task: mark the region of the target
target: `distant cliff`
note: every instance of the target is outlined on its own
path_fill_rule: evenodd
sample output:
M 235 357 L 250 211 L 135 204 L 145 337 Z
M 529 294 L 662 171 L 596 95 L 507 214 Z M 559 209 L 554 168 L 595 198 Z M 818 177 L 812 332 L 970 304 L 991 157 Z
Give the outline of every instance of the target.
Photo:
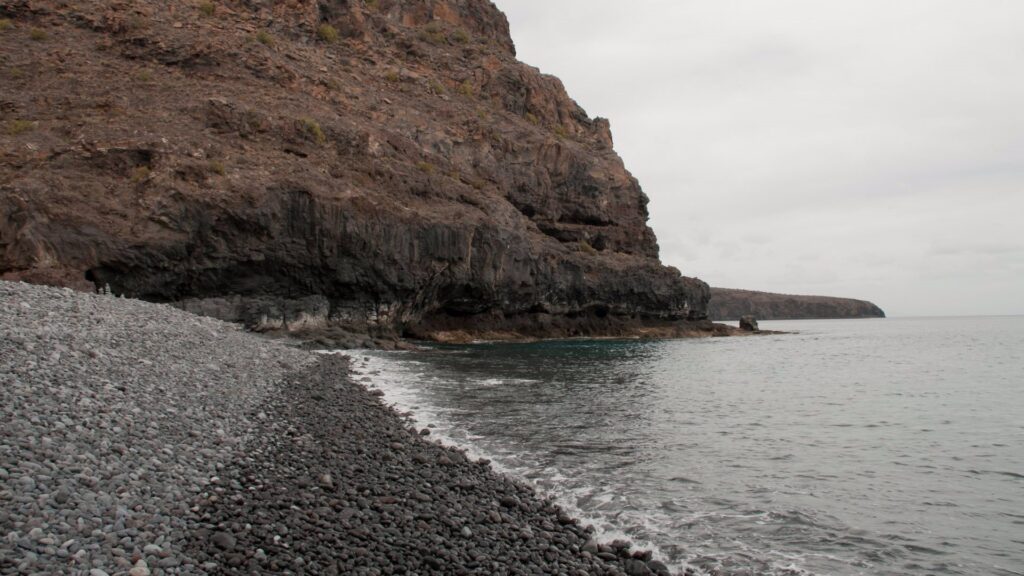
M 751 314 L 759 320 L 791 319 L 858 318 L 885 317 L 884 311 L 871 302 L 853 299 L 816 296 L 788 295 L 754 291 L 712 287 L 708 311 L 709 317 L 714 320 L 736 320 L 745 315 Z
M 313 329 L 331 325 L 353 330 L 429 337 L 465 331 L 549 336 L 623 334 L 644 326 L 703 320 L 709 295 L 707 284 L 660 263 L 656 238 L 648 225 L 647 198 L 613 149 L 609 121 L 590 117 L 567 95 L 560 81 L 516 60 L 505 16 L 487 0 L 240 0 L 147 2 L 140 0 L 12 0 L 0 3 L 0 78 L 0 277 L 92 289 L 109 286 L 114 293 L 167 302 L 262 328 Z

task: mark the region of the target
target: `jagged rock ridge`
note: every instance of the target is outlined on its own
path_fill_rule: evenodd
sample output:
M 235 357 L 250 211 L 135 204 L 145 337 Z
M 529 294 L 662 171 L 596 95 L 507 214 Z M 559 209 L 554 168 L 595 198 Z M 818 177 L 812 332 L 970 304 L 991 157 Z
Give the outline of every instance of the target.
M 746 315 L 751 315 L 760 320 L 803 319 L 859 318 L 885 317 L 883 310 L 871 302 L 860 300 L 833 297 L 792 295 L 713 287 L 708 308 L 708 316 L 715 320 L 737 320 Z
M 6 278 L 90 288 L 97 286 L 148 300 L 184 302 L 192 309 L 265 327 L 314 328 L 329 324 L 362 330 L 424 335 L 467 328 L 542 335 L 620 333 L 638 325 L 703 319 L 709 293 L 706 284 L 662 265 L 647 217 L 647 198 L 614 151 L 608 121 L 590 118 L 566 93 L 559 80 L 517 61 L 505 17 L 487 0 L 338 0 L 106 1 L 6 0 L 0 10 L 8 24 L 0 33 L 0 113 L 5 131 L 0 146 L 0 274 Z

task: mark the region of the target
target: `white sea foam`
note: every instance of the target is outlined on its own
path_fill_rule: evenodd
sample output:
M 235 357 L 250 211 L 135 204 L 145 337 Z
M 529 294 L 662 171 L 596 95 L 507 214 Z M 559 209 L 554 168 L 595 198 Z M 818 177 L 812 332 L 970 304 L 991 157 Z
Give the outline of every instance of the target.
M 645 531 L 658 532 L 658 523 L 645 514 L 620 512 L 613 517 L 581 509 L 576 503 L 581 500 L 595 499 L 608 504 L 615 498 L 615 493 L 594 494 L 601 491 L 599 487 L 570 487 L 564 482 L 570 478 L 562 471 L 551 467 L 541 470 L 539 475 L 534 470 L 520 462 L 517 454 L 513 450 L 484 447 L 481 437 L 456 428 L 450 420 L 445 407 L 435 406 L 425 399 L 422 390 L 423 382 L 428 382 L 436 377 L 416 369 L 425 363 L 403 358 L 402 352 L 388 352 L 388 357 L 383 357 L 379 352 L 366 350 L 318 350 L 322 354 L 341 354 L 351 359 L 354 380 L 372 390 L 383 391 L 385 402 L 401 414 L 411 414 L 410 421 L 418 427 L 428 427 L 431 431 L 431 437 L 444 444 L 464 450 L 470 458 L 489 460 L 494 470 L 531 485 L 543 496 L 550 498 L 584 525 L 591 525 L 599 541 L 628 540 L 640 549 L 649 549 L 660 559 L 667 557 L 656 543 L 640 538 L 621 529 L 622 520 L 631 525 L 644 527 Z M 487 378 L 475 382 L 481 386 L 493 386 L 538 383 L 538 380 L 519 378 Z M 688 569 L 704 574 L 684 561 L 671 564 L 670 568 L 681 573 Z
M 494 386 L 501 386 L 539 383 L 540 380 L 520 378 L 485 378 L 487 379 L 482 379 L 475 382 L 476 385 L 485 387 Z

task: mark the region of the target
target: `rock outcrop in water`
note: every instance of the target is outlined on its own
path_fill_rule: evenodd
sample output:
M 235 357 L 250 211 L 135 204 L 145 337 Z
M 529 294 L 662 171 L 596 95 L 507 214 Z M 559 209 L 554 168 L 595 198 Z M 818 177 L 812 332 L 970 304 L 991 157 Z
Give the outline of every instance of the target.
M 321 0 L 192 2 L 9 0 L 0 4 L 0 61 L 3 137 L 0 141 L 0 265 L 1 277 L 90 289 L 109 286 L 113 292 L 154 301 L 182 302 L 186 308 L 260 327 L 310 331 L 333 325 L 359 331 L 428 336 L 475 333 L 530 335 L 621 334 L 652 324 L 670 332 L 705 318 L 708 286 L 658 262 L 658 245 L 647 221 L 647 198 L 614 151 L 608 121 L 590 118 L 566 93 L 560 81 L 517 61 L 505 17 L 487 0 Z
M 739 328 L 744 331 L 755 332 L 759 331 L 759 327 L 756 318 L 752 315 L 744 315 L 739 318 Z
M 789 295 L 745 290 L 719 288 L 711 288 L 711 298 L 708 308 L 708 315 L 715 320 L 737 320 L 748 314 L 760 320 L 848 318 L 862 318 L 885 317 L 883 310 L 871 302 L 853 299 L 816 296 Z

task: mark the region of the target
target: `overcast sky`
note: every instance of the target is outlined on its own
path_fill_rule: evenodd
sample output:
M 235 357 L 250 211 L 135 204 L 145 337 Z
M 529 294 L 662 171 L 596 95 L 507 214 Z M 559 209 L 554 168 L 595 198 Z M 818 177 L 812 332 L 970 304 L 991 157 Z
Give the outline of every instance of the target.
M 871 299 L 892 315 L 1024 314 L 1024 0 L 698 0 L 495 0 L 508 17 L 520 59 L 562 79 L 570 93 L 591 115 L 610 118 L 617 150 L 650 197 L 651 223 L 659 239 L 663 261 L 717 286 Z

